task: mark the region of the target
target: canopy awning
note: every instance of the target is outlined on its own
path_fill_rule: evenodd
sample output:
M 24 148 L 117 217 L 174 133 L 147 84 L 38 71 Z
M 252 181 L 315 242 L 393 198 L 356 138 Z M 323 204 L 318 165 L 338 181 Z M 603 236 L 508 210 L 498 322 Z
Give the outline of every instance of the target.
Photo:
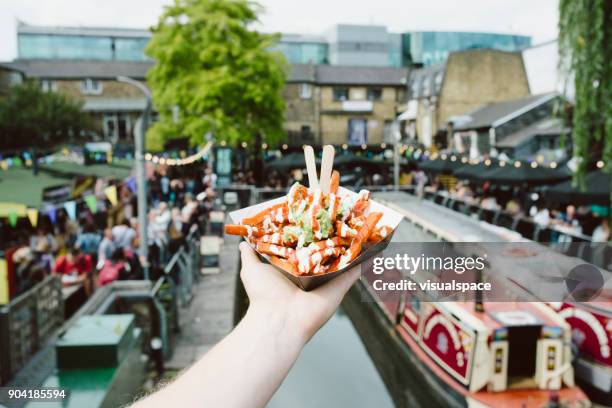
M 570 203 L 579 205 L 590 204 L 597 204 L 609 206 L 611 202 L 610 199 L 612 178 L 610 174 L 599 170 L 588 173 L 585 177 L 585 188 L 581 190 L 580 186 L 573 184 L 572 179 L 553 186 L 544 191 L 544 195 L 547 201 L 554 202 Z
M 455 170 L 462 166 L 462 164 L 460 160 L 456 158 L 453 160 L 449 158 L 447 159 L 437 159 L 425 161 L 418 164 L 419 169 L 427 172 L 438 173 L 452 174 Z

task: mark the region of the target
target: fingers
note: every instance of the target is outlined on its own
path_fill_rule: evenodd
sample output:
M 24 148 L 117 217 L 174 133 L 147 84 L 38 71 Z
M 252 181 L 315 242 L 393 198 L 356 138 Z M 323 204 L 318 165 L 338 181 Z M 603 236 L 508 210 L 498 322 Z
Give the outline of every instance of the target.
M 242 268 L 260 263 L 260 261 L 257 256 L 253 249 L 251 248 L 247 242 L 244 241 L 240 243 L 239 247 L 241 254 Z
M 324 298 L 333 299 L 338 305 L 346 293 L 360 276 L 361 272 L 360 266 L 356 266 L 337 277 L 319 288 L 313 290 Z

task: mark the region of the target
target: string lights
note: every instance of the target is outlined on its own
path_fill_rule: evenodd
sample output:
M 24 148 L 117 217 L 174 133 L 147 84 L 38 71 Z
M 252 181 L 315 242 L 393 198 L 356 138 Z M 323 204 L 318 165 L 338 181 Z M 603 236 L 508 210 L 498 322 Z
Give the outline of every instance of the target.
M 185 152 L 181 154 L 182 158 L 178 159 L 167 158 L 149 153 L 145 153 L 144 159 L 149 162 L 156 164 L 172 166 L 179 166 L 191 164 L 199 160 L 203 157 L 208 154 L 212 146 L 212 142 L 208 142 L 204 147 L 194 154 L 188 157 Z M 221 141 L 220 143 L 223 147 L 225 145 L 225 141 Z

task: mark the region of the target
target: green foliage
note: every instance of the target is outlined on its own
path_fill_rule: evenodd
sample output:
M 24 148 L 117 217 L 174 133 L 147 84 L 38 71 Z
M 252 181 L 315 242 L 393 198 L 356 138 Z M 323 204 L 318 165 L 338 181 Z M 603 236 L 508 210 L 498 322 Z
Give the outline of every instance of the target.
M 589 161 L 600 159 L 609 165 L 612 154 L 612 0 L 559 0 L 559 38 L 560 70 L 568 81 L 573 77 L 575 85 L 575 106 L 572 119 L 573 125 L 572 135 L 574 150 L 574 155 L 583 159 L 579 166 L 578 177 L 581 184 Z
M 82 130 L 90 128 L 90 117 L 81 111 L 81 102 L 61 93 L 51 92 L 43 92 L 35 82 L 25 82 L 25 83 L 11 87 L 5 98 L 0 98 L 0 149 L 22 149 L 35 147 L 40 148 L 50 147 L 68 141 L 76 141 Z
M 166 8 L 153 30 L 153 36 L 145 52 L 158 62 L 148 71 L 147 80 L 152 89 L 154 102 L 161 119 L 149 129 L 148 139 L 158 143 L 172 138 L 189 137 L 192 144 L 202 143 L 207 132 L 212 132 L 217 140 L 223 140 L 233 143 L 252 140 L 259 135 L 269 144 L 277 143 L 282 137 L 284 104 L 281 93 L 286 79 L 284 58 L 280 52 L 270 51 L 278 38 L 274 35 L 262 34 L 250 28 L 257 20 L 258 4 L 245 0 L 175 0 L 173 5 Z

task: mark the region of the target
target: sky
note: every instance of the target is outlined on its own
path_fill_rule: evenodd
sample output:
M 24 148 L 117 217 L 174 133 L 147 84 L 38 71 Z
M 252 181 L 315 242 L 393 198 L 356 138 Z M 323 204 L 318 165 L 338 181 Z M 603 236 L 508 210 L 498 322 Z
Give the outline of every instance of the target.
M 386 25 L 391 32 L 399 32 L 424 30 L 479 31 L 519 34 L 532 36 L 532 42 L 536 44 L 557 38 L 558 0 L 299 0 L 259 0 L 265 10 L 260 17 L 262 31 L 313 34 L 321 34 L 337 23 Z M 16 23 L 18 19 L 33 25 L 69 26 L 89 26 L 147 28 L 154 24 L 164 8 L 171 0 L 0 0 L 0 61 L 10 61 L 16 57 Z

